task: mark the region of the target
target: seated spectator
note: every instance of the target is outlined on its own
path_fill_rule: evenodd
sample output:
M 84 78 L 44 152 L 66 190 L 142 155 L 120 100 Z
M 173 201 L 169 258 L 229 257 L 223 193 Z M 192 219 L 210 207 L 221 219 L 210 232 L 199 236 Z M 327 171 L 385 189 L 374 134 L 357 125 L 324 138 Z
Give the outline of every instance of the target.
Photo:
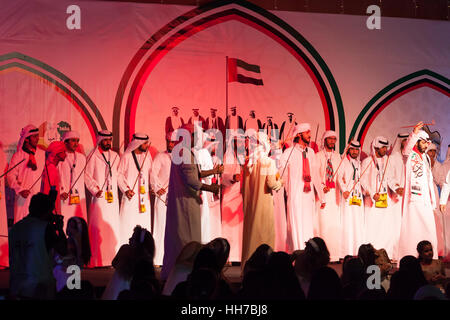
M 9 238 L 10 270 L 10 294 L 12 299 L 17 298 L 50 299 L 55 298 L 56 288 L 56 282 L 52 272 L 53 268 L 53 257 L 55 253 L 64 256 L 67 251 L 67 241 L 63 229 L 63 222 L 62 217 L 52 214 L 54 206 L 54 198 L 42 193 L 38 193 L 31 198 L 29 209 L 29 215 L 20 221 L 13 225 L 10 231 Z
M 423 273 L 418 259 L 412 256 L 404 256 L 400 261 L 400 267 L 398 271 L 394 273 L 391 279 L 390 287 L 387 295 L 388 299 L 393 300 L 412 300 L 414 296 L 418 289 L 427 284 L 426 280 Z
M 122 245 L 112 262 L 115 271 L 102 296 L 102 300 L 116 300 L 121 291 L 130 289 L 130 285 L 134 274 L 136 265 L 143 260 L 148 262 L 153 267 L 148 271 L 152 274 L 155 274 L 153 263 L 155 248 L 154 240 L 150 232 L 140 226 L 135 226 L 132 237 L 129 240 L 129 244 Z
M 170 296 L 177 285 L 182 282 L 187 280 L 188 275 L 192 272 L 193 265 L 196 257 L 202 246 L 199 242 L 192 241 L 186 244 L 178 256 L 176 260 L 175 264 L 168 277 L 163 290 L 162 294 L 166 296 Z
M 243 274 L 242 286 L 238 294 L 239 297 L 243 299 L 261 299 L 265 298 L 266 294 L 266 282 L 267 278 L 266 276 L 267 264 L 271 255 L 273 250 L 270 246 L 266 244 L 261 244 L 250 257 L 244 267 Z
M 433 259 L 433 249 L 432 244 L 428 241 L 424 240 L 424 241 L 419 242 L 417 246 L 418 258 L 424 275 L 429 284 L 434 285 L 444 292 L 444 285 L 446 280 L 445 271 L 444 265 L 441 260 Z
M 295 263 L 295 270 L 296 274 L 305 296 L 308 296 L 310 282 L 313 275 L 315 271 L 322 267 L 327 266 L 330 261 L 330 255 L 324 240 L 318 237 L 316 237 L 311 239 L 305 243 L 305 248 L 303 252 L 297 256 Z
M 308 296 L 308 300 L 338 300 L 343 299 L 342 288 L 341 282 L 335 270 L 329 267 L 325 266 L 317 269 L 314 273 L 311 279 Z
M 90 260 L 91 256 L 90 242 L 89 240 L 88 227 L 86 222 L 83 218 L 77 217 L 73 217 L 68 220 L 66 231 L 67 235 L 67 254 L 63 256 L 55 255 L 54 259 L 56 264 L 53 269 L 54 276 L 57 282 L 56 286 L 58 292 L 62 290 L 66 284 L 70 273 L 67 273 L 67 267 L 71 265 L 76 265 L 81 268 L 87 266 Z
M 216 299 L 220 298 L 219 293 L 219 271 L 217 273 L 218 265 L 214 251 L 207 247 L 203 247 L 199 252 L 195 260 L 193 268 L 186 281 L 179 283 L 173 291 L 172 296 L 177 299 Z
M 224 274 L 224 268 L 229 256 L 230 249 L 230 245 L 228 241 L 224 238 L 216 238 L 211 241 L 204 246 L 210 248 L 214 252 L 216 261 L 217 263 L 217 267 L 216 271 L 218 275 L 219 289 L 218 287 L 219 292 L 218 295 L 224 299 L 230 298 L 235 294 L 231 290 L 229 283 Z
M 266 269 L 266 282 L 267 286 L 265 290 L 267 294 L 265 298 L 272 299 L 291 300 L 289 299 L 300 300 L 304 300 L 305 296 L 300 284 L 296 276 L 294 268 L 290 259 L 290 255 L 284 252 L 273 252 L 269 258 Z
M 359 258 L 347 257 L 344 260 L 342 272 L 341 280 L 343 287 L 343 295 L 344 299 L 350 300 L 354 300 L 367 288 L 366 279 L 366 274 L 362 260 Z
M 130 285 L 130 289 L 122 291 L 118 296 L 118 300 L 150 300 L 155 299 L 160 297 L 161 291 L 159 282 L 155 275 L 154 268 L 153 264 L 149 261 L 144 259 L 137 262 L 133 276 Z
M 392 265 L 385 249 L 381 249 L 377 250 L 370 244 L 364 244 L 359 247 L 358 252 L 358 257 L 362 260 L 364 269 L 365 270 L 366 278 L 370 275 L 367 272 L 367 268 L 372 265 L 376 265 L 380 268 L 381 278 L 381 284 L 387 291 L 389 287 L 389 272 L 393 269 L 393 265 Z

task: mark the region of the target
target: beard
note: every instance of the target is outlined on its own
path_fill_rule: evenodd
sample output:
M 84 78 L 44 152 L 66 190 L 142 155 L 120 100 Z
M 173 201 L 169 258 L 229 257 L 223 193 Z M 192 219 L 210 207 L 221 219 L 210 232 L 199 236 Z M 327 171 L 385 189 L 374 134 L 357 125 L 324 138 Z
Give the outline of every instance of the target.
M 301 140 L 305 143 L 308 144 L 310 143 L 311 138 L 307 139 L 302 135 L 300 135 Z
M 107 151 L 111 149 L 111 144 L 101 144 L 100 146 L 103 151 Z

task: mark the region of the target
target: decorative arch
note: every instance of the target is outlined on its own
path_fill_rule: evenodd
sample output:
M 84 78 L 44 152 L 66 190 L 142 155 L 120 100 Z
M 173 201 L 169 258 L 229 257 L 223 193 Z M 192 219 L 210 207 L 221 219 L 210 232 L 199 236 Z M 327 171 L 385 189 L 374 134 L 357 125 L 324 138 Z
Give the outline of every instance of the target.
M 0 73 L 18 69 L 29 75 L 43 79 L 45 83 L 59 92 L 78 110 L 87 124 L 93 140 L 95 146 L 97 132 L 106 128 L 106 124 L 100 112 L 97 107 L 87 94 L 73 81 L 61 72 L 57 70 L 45 63 L 29 56 L 18 52 L 12 52 L 0 56 Z
M 345 117 L 340 94 L 336 83 L 328 67 L 322 58 L 309 42 L 297 31 L 281 19 L 262 8 L 243 0 L 225 0 L 210 3 L 200 6 L 174 19 L 150 37 L 132 58 L 120 82 L 115 101 L 113 117 L 113 130 L 115 137 L 114 141 L 116 149 L 122 136 L 127 143 L 130 139 L 134 129 L 136 110 L 140 95 L 145 82 L 154 68 L 169 51 L 184 40 L 197 33 L 212 26 L 231 20 L 238 21 L 256 29 L 267 35 L 279 43 L 295 57 L 306 70 L 315 84 L 322 102 L 325 115 L 326 129 L 339 130 L 340 144 L 341 151 L 345 146 Z
M 428 87 L 450 97 L 450 79 L 443 76 L 430 70 L 425 69 L 410 74 L 399 79 L 391 83 L 376 94 L 367 104 L 362 110 L 358 116 L 354 124 L 350 133 L 350 137 L 357 137 L 362 146 L 366 135 L 372 123 L 379 114 L 394 101 L 404 95 L 414 90 L 424 87 Z

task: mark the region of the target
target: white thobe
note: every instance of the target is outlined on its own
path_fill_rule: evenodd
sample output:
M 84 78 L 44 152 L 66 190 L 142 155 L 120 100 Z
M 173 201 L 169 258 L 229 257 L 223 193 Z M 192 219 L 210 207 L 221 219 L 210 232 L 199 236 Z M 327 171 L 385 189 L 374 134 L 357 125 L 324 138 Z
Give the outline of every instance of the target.
M 405 183 L 405 168 L 406 158 L 399 152 L 393 152 L 390 157 L 389 161 L 388 166 L 392 167 L 392 178 L 394 182 L 393 187 L 395 190 L 399 188 L 403 188 Z M 398 253 L 398 243 L 400 235 L 401 225 L 401 213 L 402 207 L 403 197 L 394 192 L 390 192 L 392 206 L 391 207 L 394 213 L 396 220 L 395 225 L 397 228 L 395 232 L 397 238 L 394 243 L 393 255 L 392 259 L 396 260 L 400 259 L 397 255 Z
M 151 230 L 151 219 L 150 190 L 150 181 L 152 162 L 150 152 L 144 152 L 140 154 L 135 154 L 140 170 L 136 164 L 132 152 L 125 152 L 121 157 L 118 168 L 118 185 L 122 193 L 120 209 L 120 226 L 121 244 L 127 244 L 133 233 L 134 228 L 138 225 L 148 230 Z M 131 189 L 134 193 L 133 197 L 129 199 L 124 192 Z
M 8 222 L 6 206 L 5 197 L 5 176 L 0 179 L 0 265 L 5 267 L 9 266 L 9 261 L 8 232 Z M 6 157 L 1 147 L 0 148 L 0 175 L 6 171 L 7 165 Z
M 403 153 L 408 156 L 405 174 L 405 191 L 402 209 L 402 221 L 399 245 L 399 257 L 410 255 L 417 256 L 416 246 L 420 241 L 425 240 L 430 241 L 434 249 L 434 259 L 437 259 L 437 238 L 435 218 L 433 210 L 436 208 L 436 201 L 433 186 L 433 179 L 431 171 L 430 160 L 426 153 L 422 154 L 415 149 L 413 149 L 418 139 L 417 135 L 413 133 L 409 137 Z
M 92 254 L 91 263 L 92 267 L 110 266 L 113 260 L 120 247 L 119 198 L 118 200 L 117 172 L 119 157 L 117 153 L 111 150 L 104 152 L 96 149 L 87 164 L 85 172 L 85 184 L 92 196 L 88 217 L 89 227 L 89 232 Z M 112 193 L 112 202 L 107 202 L 106 195 L 107 190 Z M 109 167 L 101 154 L 105 156 L 106 160 L 110 162 L 111 168 L 111 173 Z M 97 198 L 96 194 L 101 190 L 102 192 L 101 198 Z
M 281 177 L 285 182 L 285 189 L 287 196 L 287 234 L 288 252 L 305 248 L 305 242 L 314 236 L 314 227 L 315 201 L 314 187 L 318 194 L 321 203 L 324 198 L 318 171 L 318 165 L 315 154 L 313 149 L 307 147 L 307 158 L 309 161 L 311 180 L 311 191 L 304 192 L 302 148 L 297 144 L 284 151 L 280 159 Z
M 346 200 L 341 194 L 341 203 L 340 207 L 342 224 L 341 237 L 341 256 L 351 255 L 354 256 L 358 255 L 359 246 L 364 243 L 364 204 L 361 186 L 359 179 L 361 172 L 361 161 L 346 157 L 343 161 L 337 175 L 339 186 L 342 193 L 346 192 L 350 192 L 349 196 Z M 354 204 L 350 204 L 350 200 L 355 196 Z M 360 205 L 356 204 L 358 200 Z
M 16 223 L 28 215 L 30 202 L 33 195 L 40 192 L 41 184 L 41 175 L 42 175 L 45 163 L 45 152 L 37 147 L 35 155 L 37 165 L 37 169 L 33 171 L 32 169 L 27 166 L 29 159 L 29 154 L 22 150 L 17 151 L 12 157 L 9 164 L 9 168 L 13 168 L 18 163 L 23 160 L 25 160 L 7 174 L 7 181 L 10 188 L 14 189 L 15 193 L 14 216 L 14 223 Z M 27 198 L 23 198 L 19 193 L 25 190 L 30 190 L 30 194 Z
M 75 200 L 78 195 L 79 203 L 72 201 L 71 205 L 70 196 L 65 200 L 61 199 L 61 213 L 64 217 L 64 230 L 66 230 L 67 223 L 70 218 L 75 216 L 82 218 L 87 222 L 87 211 L 86 204 L 84 170 L 86 163 L 86 158 L 82 153 L 76 152 L 66 152 L 66 159 L 58 164 L 58 168 L 60 177 L 60 194 L 65 193 L 71 193 L 73 199 Z
M 150 177 L 150 181 L 152 189 L 155 193 L 161 189 L 165 189 L 167 191 L 161 196 L 156 196 L 154 206 L 153 236 L 155 243 L 155 250 L 154 265 L 162 265 L 164 254 L 164 239 L 166 220 L 167 205 L 166 204 L 171 164 L 171 154 L 166 151 L 165 152 L 161 152 L 156 155 L 152 162 L 152 173 Z
M 215 204 L 219 201 L 214 199 L 214 194 L 206 191 L 202 191 L 201 195 L 203 203 L 201 205 L 201 243 L 207 243 L 220 235 L 216 234 L 218 233 L 217 221 L 220 225 L 220 205 Z M 207 149 L 194 149 L 194 154 L 199 167 L 201 171 L 213 170 L 214 166 L 213 159 Z M 213 176 L 202 178 L 202 183 L 211 184 Z
M 320 203 L 316 204 L 317 216 L 316 230 L 315 234 L 323 239 L 327 245 L 330 255 L 330 261 L 338 261 L 341 256 L 341 235 L 342 231 L 340 211 L 340 193 L 335 175 L 333 179 L 336 187 L 330 189 L 330 191 L 324 194 L 326 205 L 324 209 L 320 209 Z M 326 172 L 328 159 L 330 159 L 335 173 L 341 161 L 339 153 L 335 151 L 329 152 L 323 149 L 316 154 L 316 161 L 318 161 L 319 169 L 319 173 L 322 190 L 326 185 Z
M 395 192 L 396 183 L 393 177 L 393 167 L 389 165 L 385 168 L 387 161 L 387 156 L 380 158 L 369 156 L 362 161 L 362 176 L 360 181 L 364 191 L 369 195 L 364 198 L 365 207 L 365 242 L 370 243 L 377 249 L 384 248 L 391 259 L 397 254 L 394 251 L 398 241 L 399 235 L 399 224 L 401 220 L 398 218 L 399 213 L 393 207 L 392 193 Z M 376 192 L 383 194 L 387 194 L 387 208 L 376 207 L 373 197 Z M 383 178 L 383 173 L 385 171 Z
M 237 159 L 232 151 L 227 151 L 224 157 L 224 171 L 222 175 L 223 190 L 222 195 L 222 236 L 228 240 L 230 244 L 230 248 L 229 261 L 241 261 L 242 250 L 243 216 L 243 200 L 241 192 L 241 182 L 233 182 L 233 175 L 241 175 L 241 167 Z

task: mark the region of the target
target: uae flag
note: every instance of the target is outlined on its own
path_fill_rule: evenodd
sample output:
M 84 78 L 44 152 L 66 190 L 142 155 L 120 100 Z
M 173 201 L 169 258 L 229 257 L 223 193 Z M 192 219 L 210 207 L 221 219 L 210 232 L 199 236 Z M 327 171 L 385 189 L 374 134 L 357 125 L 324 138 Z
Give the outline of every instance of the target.
M 260 66 L 247 63 L 242 60 L 235 58 L 228 58 L 228 82 L 233 82 L 248 83 L 256 85 L 263 85 L 263 80 L 262 82 L 261 75 Z

